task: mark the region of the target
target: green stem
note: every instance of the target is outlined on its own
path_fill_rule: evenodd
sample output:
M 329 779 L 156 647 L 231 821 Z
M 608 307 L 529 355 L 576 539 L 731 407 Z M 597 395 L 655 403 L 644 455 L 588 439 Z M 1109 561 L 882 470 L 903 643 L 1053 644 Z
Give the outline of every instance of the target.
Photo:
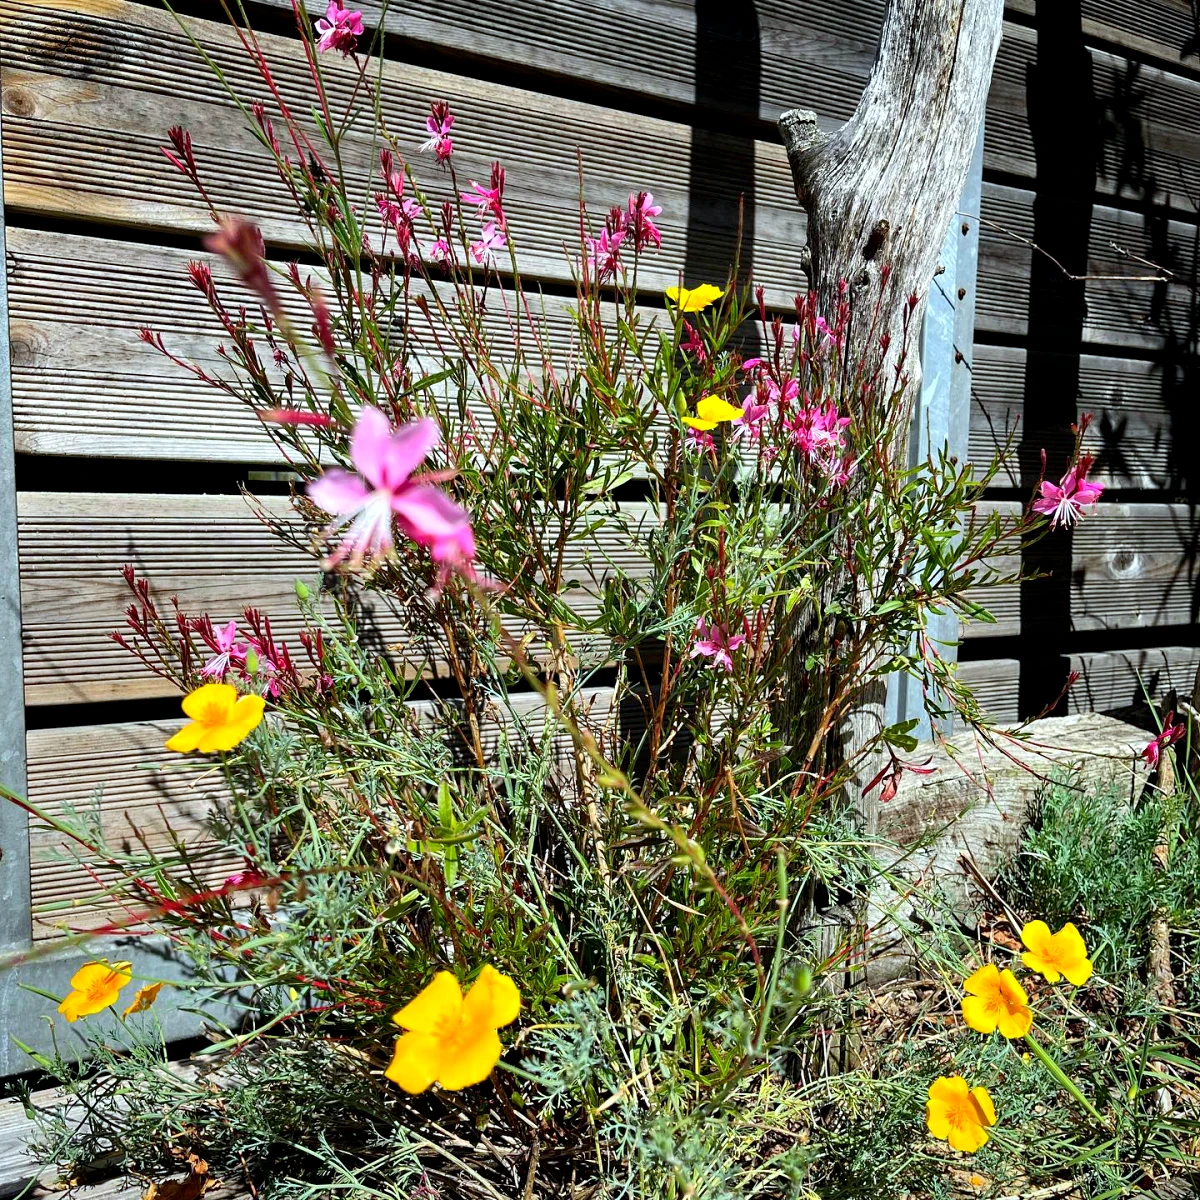
M 1024 1037 L 1033 1052 L 1056 1081 L 1077 1100 L 1087 1113 L 1100 1123 L 1104 1123 L 1103 1117 L 1083 1095 L 1079 1089 L 1069 1078 L 1057 1063 L 1036 1040 L 1030 1032 Z

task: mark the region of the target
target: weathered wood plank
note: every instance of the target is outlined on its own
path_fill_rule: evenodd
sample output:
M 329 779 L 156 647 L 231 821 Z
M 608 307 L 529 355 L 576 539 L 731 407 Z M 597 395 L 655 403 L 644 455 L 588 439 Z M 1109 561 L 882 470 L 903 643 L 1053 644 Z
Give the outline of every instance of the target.
M 1089 280 L 1086 286 L 1087 312 L 1079 335 L 1084 343 L 1158 352 L 1180 351 L 1193 335 L 1192 290 L 1189 282 L 1196 277 L 1196 226 L 1097 205 L 1092 210 L 1089 238 L 1088 274 L 1106 278 Z M 1023 337 L 1028 331 L 1031 247 L 1013 236 L 1034 240 L 1033 192 L 995 184 L 984 184 L 980 254 L 980 277 L 976 330 Z M 1179 278 L 1172 283 L 1154 283 L 1128 277 L 1147 275 L 1147 269 L 1123 257 L 1114 246 L 1168 266 Z
M 1079 6 L 1082 36 L 1091 41 L 1110 43 L 1172 66 L 1179 66 L 1195 71 L 1200 47 L 1200 21 L 1193 0 L 1140 0 L 1135 4 L 1127 4 L 1119 0 L 1082 0 Z M 1006 7 L 1012 13 L 1033 17 L 1037 12 L 1039 0 L 1007 0 Z
M 1019 676 L 1019 661 L 1012 659 L 990 659 L 961 662 L 958 666 L 958 677 L 972 688 L 986 716 L 997 725 L 1013 724 L 1018 720 L 1017 691 Z
M 207 610 L 215 622 L 236 618 L 247 604 L 263 609 L 280 639 L 293 639 L 300 624 L 293 588 L 297 578 L 320 588 L 318 560 L 278 540 L 241 496 L 169 496 L 142 494 L 31 492 L 18 495 L 26 696 L 28 704 L 76 703 L 174 694 L 171 685 L 146 669 L 107 637 L 110 630 L 121 627 L 128 597 L 121 574 L 122 564 L 131 562 L 153 582 L 161 605 L 175 594 L 191 616 Z M 633 539 L 616 524 L 607 524 L 569 550 L 569 571 L 579 579 L 579 591 L 570 593 L 582 613 L 592 610 L 601 579 L 616 567 L 635 575 L 644 568 Z M 438 663 L 439 648 L 405 625 L 380 596 L 369 596 L 379 637 L 397 656 Z M 261 504 L 271 517 L 303 536 L 303 527 L 284 498 L 267 496 Z M 650 518 L 645 505 L 631 505 L 622 514 L 637 523 Z M 586 634 L 575 640 L 581 652 L 587 644 Z
M 432 0 L 419 5 L 388 5 L 385 29 L 406 40 L 564 80 L 579 81 L 711 111 L 774 122 L 781 110 L 799 105 L 815 107 L 832 121 L 844 120 L 853 109 L 874 58 L 883 11 L 883 0 L 851 0 L 835 9 L 812 0 L 758 0 L 752 5 L 710 5 L 691 0 L 573 0 L 515 0 L 489 14 L 487 38 L 481 38 L 475 12 L 451 0 Z M 360 4 L 369 29 L 378 27 L 382 5 L 372 0 Z M 323 15 L 326 6 L 318 0 L 307 0 L 310 13 Z M 291 0 L 266 0 L 289 13 Z
M 30 801 L 50 817 L 67 817 L 101 832 L 104 847 L 111 851 L 137 853 L 140 844 L 162 852 L 181 842 L 195 861 L 195 880 L 200 887 L 217 884 L 239 868 L 239 854 L 215 848 L 209 820 L 227 794 L 225 782 L 210 760 L 173 754 L 162 745 L 182 724 L 182 720 L 95 725 L 30 731 L 27 739 Z M 120 879 L 116 870 L 96 865 L 103 859 L 35 818 L 29 825 L 34 938 L 41 939 L 98 926 L 133 915 L 115 907 L 103 889 Z M 551 717 L 537 693 L 521 693 L 494 699 L 483 716 L 483 743 L 486 753 L 495 754 L 503 739 L 510 753 L 520 753 L 521 737 L 540 740 Z M 595 688 L 585 691 L 582 704 L 599 731 L 611 717 L 612 689 Z M 568 734 L 556 733 L 552 753 L 565 764 L 572 749 Z M 420 701 L 409 705 L 420 719 L 433 713 L 433 704 Z M 634 723 L 624 732 L 637 737 L 636 713 L 622 715 Z M 186 882 L 193 876 L 190 869 L 179 876 Z
M 1080 677 L 1066 696 L 1070 712 L 1114 712 L 1145 707 L 1147 696 L 1156 703 L 1162 701 L 1173 688 L 1184 698 L 1190 697 L 1200 659 L 1200 647 L 1169 646 L 1073 655 L 1069 659 L 1072 670 L 1079 671 Z
M 1197 487 L 1196 462 L 1191 450 L 1200 432 L 1190 395 L 1192 368 L 1189 359 L 1153 360 L 1084 355 L 1079 357 L 1077 416 L 1089 411 L 1095 418 L 1083 445 L 1097 459 L 1091 475 L 1108 486 L 1186 492 Z M 1026 400 L 1027 379 L 1032 373 L 1034 386 L 1049 355 L 1035 355 L 1031 370 L 1029 356 L 1023 348 L 976 345 L 972 374 L 971 459 L 982 466 L 1004 449 L 1013 430 L 1017 435 L 997 482 L 1000 486 L 1033 486 L 1040 470 L 1038 449 L 1045 446 L 1054 462 L 1063 462 L 1073 437 L 1062 423 L 1047 429 L 1040 424 L 1041 404 Z M 1028 447 L 1023 460 L 1018 452 L 1022 442 Z M 1063 372 L 1051 369 L 1049 375 L 1061 377 Z
M 213 82 L 211 73 L 168 14 L 111 0 L 100 15 L 88 0 L 32 6 L 5 0 L 0 5 L 0 32 L 7 46 L 3 67 L 6 152 L 5 197 L 10 210 L 190 233 L 212 228 L 205 207 L 159 152 L 167 125 L 182 124 L 193 132 L 198 162 L 218 206 L 254 217 L 276 243 L 295 246 L 304 240 L 291 201 L 241 114 Z M 663 205 L 664 250 L 644 263 L 641 277 L 651 290 L 677 282 L 680 274 L 723 272 L 731 253 L 740 192 L 754 191 L 754 246 L 746 258 L 775 301 L 787 303 L 802 281 L 795 249 L 803 226 L 781 146 L 706 133 L 713 153 L 746 163 L 745 181 L 711 171 L 700 185 L 692 182 L 693 131 L 687 126 L 409 66 L 387 65 L 383 72 L 383 107 L 388 126 L 417 147 L 431 99 L 447 98 L 458 113 L 456 156 L 460 181 L 485 178 L 493 157 L 508 168 L 507 208 L 525 274 L 569 280 L 567 249 L 578 244 L 577 148 L 583 155 L 587 195 L 598 217 L 633 191 L 649 189 Z M 233 33 L 222 25 L 197 21 L 190 26 L 234 87 L 253 97 L 264 93 Z M 300 112 L 307 111 L 310 84 L 294 39 L 262 39 L 280 87 Z M 342 144 L 349 177 L 360 182 L 375 163 L 375 141 L 362 117 Z M 353 79 L 346 65 L 331 63 L 330 102 L 346 109 Z M 449 180 L 433 163 L 421 162 L 421 173 L 435 204 L 450 194 Z
M 1163 205 L 1195 213 L 1200 192 L 1200 81 L 1098 49 L 1081 50 L 1089 62 L 1095 144 L 1097 153 L 1095 187 L 1098 194 L 1124 197 L 1148 206 Z M 989 98 L 985 165 L 990 169 L 1032 178 L 1037 174 L 1036 153 L 1029 110 L 1041 103 L 1035 94 L 1038 38 L 1034 29 L 1009 22 L 997 61 Z M 1092 137 L 1093 130 L 1065 130 L 1067 136 Z
M 1200 612 L 1197 586 L 1200 581 L 1200 517 L 1189 504 L 1121 504 L 1105 502 L 1075 528 L 1071 543 L 1070 626 L 1077 631 L 1177 626 L 1195 623 Z M 996 617 L 996 624 L 967 623 L 962 631 L 965 639 L 1036 634 L 1061 628 L 1062 617 L 1051 604 L 1038 605 L 1038 588 L 1053 589 L 1052 578 L 1028 582 L 1029 599 L 1023 610 L 1020 587 L 1012 584 L 978 589 L 974 597 Z M 1049 574 L 1058 568 L 1056 539 L 1064 536 L 1061 532 L 1048 534 L 1025 558 L 1027 572 Z M 982 510 L 1015 511 L 1014 502 L 983 502 Z M 1004 561 L 1004 570 L 1018 566 L 1016 556 Z
M 217 352 L 225 333 L 188 277 L 187 264 L 198 258 L 211 264 L 221 294 L 233 309 L 251 299 L 215 258 L 172 248 L 26 229 L 12 230 L 9 254 L 16 446 L 23 453 L 238 462 L 280 462 L 282 455 L 245 404 L 188 373 L 137 337 L 144 325 L 162 334 L 169 350 L 219 378 L 234 380 L 237 376 Z M 564 364 L 577 349 L 577 337 L 567 298 L 545 295 L 531 300 L 551 357 Z M 486 325 L 497 362 L 512 361 L 512 331 L 505 316 L 504 296 L 492 291 Z M 484 436 L 495 428 L 490 409 L 478 398 L 471 410 Z M 423 322 L 411 330 L 418 355 L 433 348 Z M 286 291 L 284 303 L 301 329 L 312 320 Z M 662 310 L 646 310 L 647 322 Z

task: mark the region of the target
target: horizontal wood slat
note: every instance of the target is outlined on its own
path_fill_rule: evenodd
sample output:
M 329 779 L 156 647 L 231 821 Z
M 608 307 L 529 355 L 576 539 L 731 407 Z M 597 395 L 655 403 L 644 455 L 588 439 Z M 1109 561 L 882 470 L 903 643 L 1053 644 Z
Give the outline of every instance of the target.
M 1038 62 L 1038 31 L 1009 22 L 998 54 L 988 101 L 985 168 L 1032 178 L 1039 172 L 1030 115 L 1040 112 L 1046 140 L 1043 153 L 1049 161 L 1061 153 L 1064 143 L 1087 144 L 1082 139 L 1094 138 L 1096 192 L 1196 212 L 1200 188 L 1200 82 L 1099 49 L 1080 50 L 1070 82 L 1064 84 L 1059 37 L 1050 38 L 1049 62 Z M 1070 106 L 1060 109 L 1060 89 L 1070 88 Z M 1084 78 L 1091 94 L 1076 95 Z
M 8 253 L 15 441 L 19 453 L 270 463 L 282 462 L 282 454 L 245 403 L 192 375 L 139 338 L 138 331 L 147 326 L 163 336 L 168 351 L 221 379 L 236 381 L 236 374 L 217 352 L 225 333 L 187 274 L 188 263 L 199 258 L 211 264 L 220 294 L 233 310 L 251 299 L 213 256 L 108 239 L 15 228 L 9 230 Z M 532 297 L 531 305 L 546 347 L 556 362 L 565 363 L 577 347 L 577 334 L 566 297 Z M 485 323 L 497 362 L 511 361 L 513 333 L 506 316 L 504 296 L 493 290 Z M 477 394 L 471 410 L 484 436 L 494 428 L 493 416 Z M 312 324 L 292 292 L 282 292 L 298 328 Z M 411 330 L 418 356 L 433 344 L 422 322 Z M 647 322 L 662 311 L 646 310 Z M 528 346 L 528 326 L 520 330 Z
M 209 822 L 215 808 L 228 798 L 226 783 L 210 757 L 174 755 L 162 745 L 181 725 L 181 721 L 124 723 L 31 731 L 27 736 L 30 801 L 50 816 L 98 828 L 107 851 L 137 853 L 141 843 L 163 853 L 180 841 L 195 860 L 195 873 L 200 886 L 217 885 L 241 865 L 240 854 L 216 849 Z M 91 929 L 113 920 L 128 920 L 133 914 L 115 907 L 102 889 L 121 878 L 115 869 L 96 866 L 103 858 L 34 818 L 30 823 L 32 899 L 35 939 L 54 937 L 67 930 Z M 536 692 L 494 699 L 484 716 L 483 743 L 486 753 L 495 754 L 502 742 L 516 755 L 529 738 L 540 744 L 549 715 Z M 599 733 L 610 718 L 613 697 L 610 689 L 587 689 L 582 698 L 583 708 Z M 571 746 L 569 734 L 556 732 L 551 752 L 556 762 L 567 763 Z M 432 713 L 431 703 L 411 704 L 418 717 Z M 635 721 L 627 733 L 637 737 L 641 726 Z M 186 870 L 179 875 L 186 883 L 191 877 Z
M 1144 217 L 1137 213 L 1096 205 L 1091 209 L 1087 274 L 1102 277 L 1086 282 L 1086 313 L 1079 333 L 1083 342 L 1140 351 L 1182 351 L 1191 336 L 1193 295 L 1190 283 L 1196 272 L 1196 225 Z M 996 184 L 983 185 L 978 304 L 976 310 L 976 331 L 1022 337 L 1029 333 L 1031 268 L 1035 252 L 1026 242 L 1034 240 L 1034 192 Z M 1167 285 L 1130 277 L 1146 276 L 1148 269 L 1124 257 L 1114 246 L 1170 267 L 1179 278 Z M 1064 213 L 1062 219 L 1080 219 L 1077 214 Z
M 1111 712 L 1133 708 L 1144 708 L 1147 694 L 1155 704 L 1164 700 L 1172 689 L 1185 698 L 1190 697 L 1200 661 L 1200 648 L 1169 646 L 1123 651 L 1116 651 L 1069 656 L 1070 668 L 1080 672 L 1080 678 L 1068 692 L 1067 703 L 1070 712 L 1104 711 Z
M 162 743 L 180 727 L 181 722 L 151 722 L 30 731 L 26 738 L 29 763 L 29 799 L 49 815 L 101 829 L 107 850 L 137 852 L 139 838 L 161 853 L 169 850 L 175 838 L 201 857 L 196 872 L 200 886 L 215 884 L 237 869 L 238 855 L 203 853 L 206 823 L 214 805 L 226 792 L 224 780 L 208 760 L 169 754 Z M 31 883 L 35 940 L 55 936 L 65 929 L 88 929 L 129 916 L 107 901 L 102 889 L 119 878 L 117 871 L 98 865 L 103 859 L 34 818 L 30 823 Z M 185 870 L 179 877 L 185 882 L 191 875 Z
M 1002 486 L 1034 486 L 1040 473 L 1039 449 L 1046 447 L 1054 464 L 1064 461 L 1073 437 L 1059 407 L 1046 414 L 1038 398 L 1077 372 L 1077 401 L 1074 418 L 1090 411 L 1095 418 L 1083 445 L 1096 459 L 1091 475 L 1109 487 L 1155 489 L 1175 492 L 1195 489 L 1198 465 L 1190 449 L 1200 435 L 1199 416 L 1192 401 L 1194 368 L 1186 357 L 1166 361 L 1084 355 L 1075 357 L 1026 352 L 1023 348 L 976 345 L 972 363 L 971 459 L 982 467 L 1006 447 L 1011 432 L 1017 434 L 997 482 Z
M 109 631 L 121 627 L 129 598 L 120 571 L 128 561 L 152 581 L 159 604 L 169 616 L 169 597 L 177 595 L 184 610 L 195 617 L 206 611 L 216 623 L 236 618 L 247 604 L 263 609 L 280 639 L 293 638 L 301 623 L 293 590 L 297 578 L 319 589 L 320 569 L 316 558 L 281 542 L 241 496 L 170 496 L 139 494 L 29 492 L 18 495 L 26 701 L 32 704 L 73 703 L 170 695 L 176 690 L 108 638 Z M 568 566 L 580 589 L 569 594 L 578 611 L 588 614 L 603 577 L 617 567 L 634 576 L 644 567 L 623 524 L 648 519 L 645 505 L 630 505 L 623 511 L 621 523 L 609 523 L 568 549 Z M 398 657 L 439 662 L 438 646 L 405 623 L 378 594 L 366 596 L 379 636 Z M 262 499 L 263 510 L 302 537 L 305 531 L 284 497 Z M 589 644 L 585 634 L 571 639 L 580 652 Z
M 1087 41 L 1112 44 L 1170 65 L 1180 66 L 1195 72 L 1200 51 L 1200 24 L 1193 0 L 1140 0 L 1133 4 L 1120 0 L 1080 0 L 1078 32 Z M 1031 17 L 1045 11 L 1044 0 L 1007 0 L 1006 7 L 1009 12 Z M 1051 20 L 1055 15 L 1056 5 L 1050 5 Z
M 680 104 L 773 122 L 785 107 L 813 106 L 832 121 L 842 121 L 851 113 L 874 60 L 883 13 L 883 0 L 850 0 L 833 8 L 814 0 L 755 0 L 754 4 L 711 5 L 689 0 L 571 0 L 513 0 L 489 12 L 487 37 L 482 39 L 476 12 L 452 0 L 429 0 L 423 4 L 388 5 L 386 30 L 404 39 L 570 81 L 580 81 Z M 378 27 L 382 5 L 366 0 L 360 6 L 368 27 Z M 323 16 L 326 5 L 319 0 L 307 0 L 310 13 Z M 291 0 L 266 0 L 290 13 Z
M 1176 626 L 1194 623 L 1200 610 L 1200 516 L 1192 506 L 1180 504 L 1118 504 L 1105 502 L 1076 526 L 1071 537 L 1069 626 L 1076 631 Z M 979 588 L 973 597 L 996 617 L 996 624 L 968 623 L 962 633 L 968 639 L 1060 632 L 1069 615 L 1058 610 L 1058 583 L 1053 577 L 1028 582 L 1030 600 L 1023 610 L 1019 585 Z M 1060 530 L 1036 545 L 1026 559 L 1026 571 L 1054 576 L 1064 569 L 1058 560 L 1066 535 Z M 1016 505 L 1009 502 L 983 502 L 981 509 L 1015 511 Z M 1005 569 L 1016 569 L 1018 559 L 1006 560 Z
M 1020 664 L 1016 659 L 990 659 L 961 662 L 957 668 L 958 678 L 972 688 L 986 717 L 996 725 L 1010 725 L 1016 723 L 1019 717 L 1017 701 Z
M 81 217 L 150 229 L 200 234 L 212 228 L 205 206 L 159 152 L 169 124 L 191 129 L 201 170 L 219 207 L 252 216 L 272 240 L 291 246 L 304 240 L 295 209 L 241 113 L 223 94 L 203 61 L 166 12 L 106 0 L 102 16 L 88 0 L 33 7 L 6 0 L 0 4 L 0 33 L 4 43 L 5 203 L 10 213 Z M 382 103 L 388 127 L 417 148 L 431 99 L 447 98 L 458 113 L 456 158 L 460 181 L 485 178 L 493 157 L 506 164 L 510 223 L 525 274 L 569 280 L 566 249 L 578 245 L 577 149 L 583 153 L 587 195 L 599 218 L 632 191 L 649 189 L 663 205 L 663 252 L 646 259 L 640 276 L 651 289 L 676 283 L 680 275 L 724 273 L 731 255 L 740 192 L 754 190 L 754 245 L 747 259 L 776 302 L 787 303 L 802 281 L 797 252 L 803 225 L 782 146 L 710 134 L 714 163 L 723 156 L 725 169 L 692 181 L 693 131 L 687 126 L 409 66 L 385 65 Z M 264 94 L 232 30 L 197 20 L 188 24 L 234 86 L 251 97 Z M 308 108 L 308 71 L 293 39 L 262 38 L 280 88 L 301 113 Z M 364 123 L 343 140 L 342 156 L 353 180 L 375 165 L 375 141 Z M 348 66 L 329 61 L 331 104 L 346 108 L 353 80 Z M 449 179 L 426 158 L 419 170 L 435 204 L 450 195 Z

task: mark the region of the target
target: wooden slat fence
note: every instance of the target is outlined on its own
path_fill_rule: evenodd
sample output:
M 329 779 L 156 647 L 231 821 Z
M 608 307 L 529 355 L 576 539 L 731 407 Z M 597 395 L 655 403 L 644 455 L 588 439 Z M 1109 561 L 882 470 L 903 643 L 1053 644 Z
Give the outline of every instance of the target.
M 203 788 L 152 767 L 174 703 L 167 686 L 106 640 L 124 605 L 119 565 L 132 560 L 190 605 L 230 617 L 245 603 L 291 612 L 293 580 L 314 575 L 312 559 L 277 545 L 235 491 L 251 472 L 280 466 L 258 423 L 237 404 L 182 374 L 136 337 L 149 323 L 181 354 L 217 368 L 215 324 L 183 271 L 210 225 L 204 209 L 159 152 L 168 125 L 187 125 L 218 203 L 261 221 L 274 254 L 285 255 L 303 239 L 260 148 L 170 15 L 148 0 L 0 0 L 4 193 L 30 789 L 40 804 L 97 801 L 107 822 L 191 822 L 203 806 Z M 990 595 L 996 624 L 967 626 L 960 669 L 997 719 L 1012 721 L 1048 704 L 1071 669 L 1082 672 L 1063 709 L 1129 709 L 1141 692 L 1189 691 L 1197 663 L 1194 444 L 1200 172 L 1200 63 L 1194 5 L 1187 0 L 1012 0 L 988 108 L 981 213 L 979 284 L 975 305 L 970 456 L 981 463 L 1017 432 L 988 504 L 1016 505 L 1035 480 L 1043 444 L 1055 471 L 1079 411 L 1097 413 L 1088 443 L 1108 492 L 1099 517 L 1041 543 L 1026 560 L 1052 577 Z M 460 176 L 483 179 L 494 157 L 507 166 L 513 228 L 528 278 L 544 282 L 555 353 L 571 345 L 561 294 L 575 238 L 576 150 L 583 156 L 588 201 L 599 213 L 632 190 L 649 189 L 663 205 L 664 249 L 642 281 L 650 291 L 723 273 L 744 197 L 747 262 L 779 307 L 803 284 L 796 253 L 805 231 L 772 121 L 784 107 L 811 105 L 829 128 L 851 113 L 873 59 L 883 0 L 766 0 L 732 5 L 700 0 L 518 0 L 489 10 L 487 38 L 479 38 L 478 12 L 453 0 L 389 7 L 383 102 L 390 126 L 418 137 L 430 99 L 448 98 L 458 114 Z M 54 855 L 46 831 L 33 831 L 33 921 L 39 938 L 52 934 L 63 901 L 94 890 L 77 864 Z M 281 86 L 304 105 L 307 83 L 286 0 L 257 0 L 252 7 Z M 188 25 L 240 91 L 263 94 L 232 33 L 195 2 Z M 371 147 L 349 140 L 350 174 L 362 179 Z M 1043 77 L 1058 81 L 1064 97 L 1056 132 Z M 1085 282 L 1071 283 L 1028 242 L 1040 242 Z M 1169 282 L 1117 278 L 1151 273 L 1144 260 L 1169 268 Z M 424 171 L 435 198 L 448 186 L 430 166 Z

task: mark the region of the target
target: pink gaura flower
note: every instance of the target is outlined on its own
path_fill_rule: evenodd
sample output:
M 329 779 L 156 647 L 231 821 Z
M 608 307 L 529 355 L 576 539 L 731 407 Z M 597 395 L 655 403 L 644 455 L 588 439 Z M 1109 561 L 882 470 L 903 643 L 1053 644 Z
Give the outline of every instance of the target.
M 706 657 L 712 660 L 709 664 L 710 669 L 723 668 L 727 673 L 733 670 L 732 654 L 746 641 L 745 634 L 729 635 L 728 626 L 723 622 L 710 627 L 705 618 L 699 618 L 695 628 L 695 638 L 689 658 Z
M 1057 485 L 1045 480 L 1040 484 L 1041 497 L 1033 502 L 1033 511 L 1050 516 L 1050 529 L 1055 529 L 1060 525 L 1069 528 L 1076 524 L 1082 515 L 1083 508 L 1096 503 L 1103 491 L 1103 485 L 1087 480 L 1086 475 L 1093 461 L 1091 455 L 1082 455 L 1076 464 L 1069 469 Z
M 238 631 L 236 620 L 231 620 L 223 627 L 214 631 L 212 648 L 217 651 L 205 664 L 201 671 L 202 677 L 212 680 L 222 680 L 232 666 L 242 667 L 245 663 L 247 647 L 237 641 Z
M 693 427 L 688 427 L 686 435 L 687 443 L 690 449 L 700 452 L 715 450 L 715 440 L 711 432 L 700 430 Z
M 468 568 L 476 553 L 469 516 L 438 487 L 410 477 L 440 440 L 436 422 L 426 417 L 393 430 L 383 412 L 367 405 L 360 410 L 351 441 L 351 459 L 357 474 L 334 467 L 308 485 L 308 493 L 314 503 L 349 524 L 340 544 L 326 560 L 329 567 L 347 558 L 352 566 L 386 555 L 393 549 L 393 517 L 407 536 L 420 545 L 429 547 L 434 561 L 457 569 Z
M 452 251 L 448 240 L 444 238 L 438 238 L 429 248 L 428 256 L 430 261 L 442 265 L 449 265 L 452 258 Z
M 1174 723 L 1175 714 L 1173 709 L 1168 715 L 1162 730 L 1142 751 L 1142 757 L 1152 769 L 1157 768 L 1159 763 L 1162 751 L 1179 741 L 1184 735 L 1187 727 L 1182 723 Z
M 661 215 L 662 207 L 654 204 L 654 196 L 649 192 L 630 193 L 627 209 L 622 218 L 622 229 L 630 234 L 636 255 L 652 244 L 656 250 L 661 247 L 662 236 L 653 219 Z
M 446 101 L 434 101 L 431 107 L 431 113 L 425 123 L 430 136 L 419 148 L 419 152 L 433 152 L 439 162 L 446 162 L 453 154 L 453 142 L 449 134 L 455 120 Z
M 479 211 L 481 220 L 489 215 L 493 216 L 503 229 L 505 222 L 505 215 L 503 209 L 503 199 L 505 176 L 503 169 L 497 161 L 492 166 L 490 186 L 486 187 L 472 180 L 470 184 L 472 191 L 459 193 L 463 202 L 475 206 Z
M 605 228 L 598 238 L 586 237 L 590 261 L 595 268 L 597 282 L 602 282 L 616 275 L 621 266 L 620 253 L 621 245 L 625 235 L 623 230 Z
M 810 405 L 802 408 L 785 425 L 796 446 L 809 460 L 829 470 L 833 460 L 840 458 L 845 446 L 843 430 L 849 423 L 849 417 L 838 417 L 836 407 L 831 400 L 824 404 Z
M 757 388 L 747 395 L 743 404 L 743 415 L 739 424 L 754 436 L 760 432 L 759 425 L 771 415 L 773 406 L 764 389 Z
M 338 49 L 344 56 L 353 53 L 356 48 L 356 39 L 363 34 L 364 29 L 361 11 L 352 11 L 344 9 L 343 0 L 330 0 L 324 18 L 316 21 L 316 30 L 318 34 L 317 50 L 322 53 Z
M 825 342 L 841 349 L 844 341 L 844 333 L 839 330 L 832 329 L 823 316 L 818 316 L 815 321 L 816 331 L 821 334 Z
M 493 222 L 488 222 L 482 227 L 480 240 L 470 244 L 470 253 L 480 265 L 495 262 L 495 252 L 504 248 L 507 244 L 507 238 L 500 226 Z
M 219 230 L 204 239 L 205 248 L 223 257 L 234 270 L 243 284 L 260 298 L 272 312 L 280 311 L 280 303 L 265 258 L 264 243 L 260 230 L 253 222 L 237 217 L 222 218 Z M 212 287 L 211 274 L 205 264 L 189 264 L 193 282 L 209 296 Z

